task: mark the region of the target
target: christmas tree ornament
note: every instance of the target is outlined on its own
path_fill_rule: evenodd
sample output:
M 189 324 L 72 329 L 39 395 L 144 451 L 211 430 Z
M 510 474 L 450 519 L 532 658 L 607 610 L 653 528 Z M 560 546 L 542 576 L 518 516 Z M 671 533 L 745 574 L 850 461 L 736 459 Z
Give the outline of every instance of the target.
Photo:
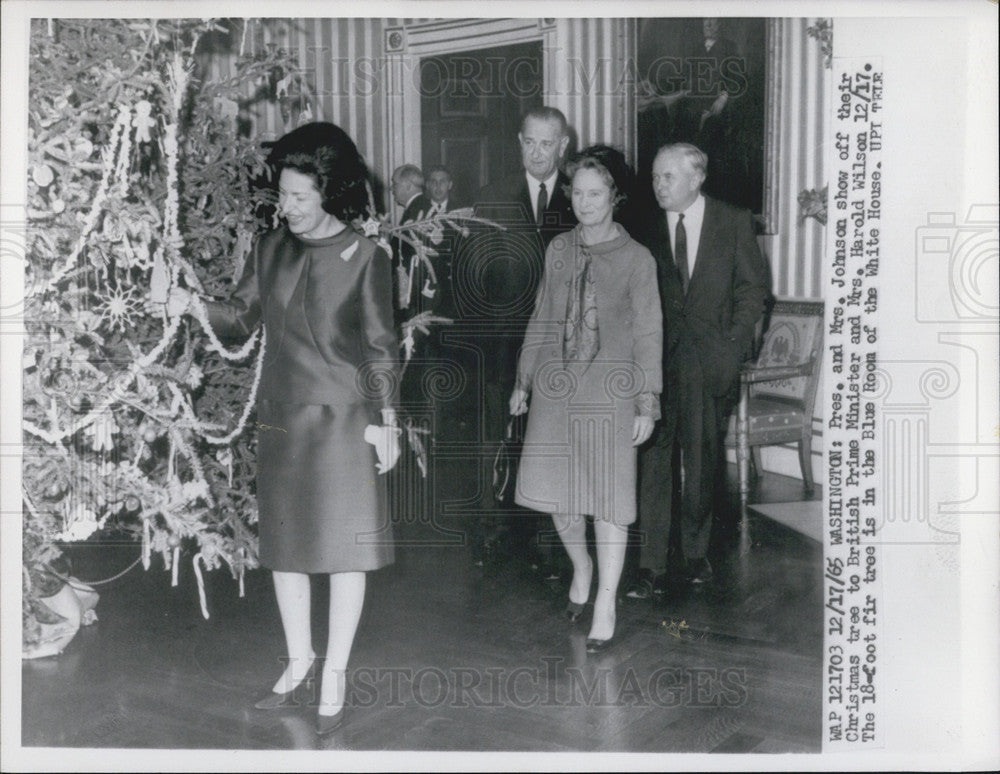
M 133 124 L 136 130 L 136 143 L 147 143 L 151 142 L 151 129 L 155 127 L 155 121 L 152 117 L 152 104 L 146 100 L 141 100 L 136 103 Z
M 150 275 L 149 298 L 151 302 L 159 304 L 166 304 L 170 285 L 170 273 L 167 268 L 162 249 L 154 253 L 152 269 Z
M 54 180 L 54 174 L 51 168 L 46 164 L 41 164 L 32 167 L 31 174 L 33 182 L 40 188 L 47 188 Z
M 172 573 L 171 580 L 171 587 L 177 587 L 179 580 L 179 564 L 180 550 L 179 546 L 174 546 L 171 563 L 171 569 Z
M 121 285 L 117 285 L 102 295 L 100 300 L 101 308 L 100 317 L 109 328 L 113 330 L 117 329 L 124 333 L 131 329 L 137 316 L 142 312 L 142 303 L 135 289 Z

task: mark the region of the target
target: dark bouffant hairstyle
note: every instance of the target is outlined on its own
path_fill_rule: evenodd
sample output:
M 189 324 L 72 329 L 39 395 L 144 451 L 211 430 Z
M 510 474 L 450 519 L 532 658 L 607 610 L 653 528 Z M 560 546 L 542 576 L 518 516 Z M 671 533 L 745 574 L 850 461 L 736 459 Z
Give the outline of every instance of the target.
M 571 181 L 576 172 L 582 169 L 593 169 L 599 173 L 611 189 L 614 209 L 618 209 L 627 200 L 627 192 L 631 189 L 633 173 L 622 152 L 615 148 L 601 144 L 596 144 L 586 148 L 574 155 L 567 165 L 566 172 Z M 571 196 L 571 183 L 567 191 L 567 196 Z
M 367 182 L 368 172 L 366 165 L 349 135 L 332 122 L 313 122 L 301 126 L 284 135 L 271 146 L 268 162 L 277 179 L 285 168 L 312 177 L 323 198 L 322 206 L 325 211 L 344 222 L 364 216 L 368 206 Z

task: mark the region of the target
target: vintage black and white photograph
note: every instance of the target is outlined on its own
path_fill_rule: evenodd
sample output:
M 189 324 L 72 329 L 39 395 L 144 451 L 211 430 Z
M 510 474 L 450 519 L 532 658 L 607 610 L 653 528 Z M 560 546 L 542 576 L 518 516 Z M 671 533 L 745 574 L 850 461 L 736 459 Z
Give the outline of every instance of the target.
M 19 5 L 21 70 L 3 73 L 25 89 L 19 144 L 3 138 L 21 177 L 3 190 L 4 348 L 20 390 L 4 394 L 4 464 L 21 482 L 5 495 L 5 690 L 15 669 L 20 691 L 5 698 L 5 733 L 24 755 L 54 753 L 69 768 L 78 749 L 120 755 L 191 751 L 468 754 L 473 769 L 565 767 L 537 753 L 656 753 L 644 766 L 677 767 L 664 753 L 711 754 L 699 767 L 793 754 L 781 767 L 821 768 L 824 751 L 907 751 L 893 731 L 895 621 L 910 616 L 886 595 L 904 581 L 900 555 L 942 572 L 941 598 L 964 580 L 962 514 L 988 515 L 990 438 L 944 443 L 942 414 L 979 400 L 979 423 L 997 423 L 988 377 L 996 308 L 996 203 L 959 197 L 919 203 L 919 229 L 893 231 L 883 216 L 903 199 L 889 147 L 907 142 L 898 107 L 909 83 L 894 56 L 846 37 L 859 27 L 799 4 L 768 16 L 740 16 L 733 5 L 687 4 L 613 18 L 579 13 L 549 18 L 459 15 L 442 4 L 404 6 L 419 17 L 362 16 L 336 4 L 247 16 L 231 4 L 213 19 L 149 3 L 119 15 Z M 936 250 L 965 260 L 957 276 L 971 312 L 937 336 L 981 334 L 980 365 L 889 349 L 897 313 L 928 322 L 941 308 L 910 269 L 916 303 L 891 278 Z M 962 40 L 970 17 L 942 22 L 942 38 Z M 583 768 L 629 765 L 600 755 L 576 759 Z M 961 199 L 960 227 L 939 214 Z M 20 633 L 10 625 L 20 575 Z M 139 767 L 186 765 L 139 755 Z M 508 763 L 481 754 L 533 753 Z M 435 766 L 391 757 L 390 768 Z M 928 25 L 899 31 L 923 41 Z M 958 631 L 960 608 L 941 617 Z M 995 662 L 982 683 L 996 689 Z

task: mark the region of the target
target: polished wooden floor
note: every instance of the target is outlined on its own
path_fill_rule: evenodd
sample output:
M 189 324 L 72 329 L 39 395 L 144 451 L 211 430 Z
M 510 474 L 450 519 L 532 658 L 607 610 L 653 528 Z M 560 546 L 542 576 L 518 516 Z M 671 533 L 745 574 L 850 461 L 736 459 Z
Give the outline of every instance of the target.
M 474 565 L 460 537 L 461 511 L 396 525 L 400 544 L 395 565 L 370 575 L 366 605 L 352 657 L 352 705 L 345 726 L 320 741 L 313 731 L 315 710 L 307 707 L 268 713 L 253 710 L 250 700 L 277 677 L 284 642 L 267 572 L 249 574 L 243 599 L 225 570 L 210 574 L 206 582 L 212 619 L 202 619 L 188 557 L 177 588 L 170 588 L 169 572 L 137 569 L 102 590 L 98 623 L 82 630 L 61 656 L 23 664 L 22 739 L 24 746 L 147 748 L 556 751 L 810 752 L 821 748 L 821 545 L 752 512 L 743 529 L 718 529 L 711 555 L 717 579 L 703 591 L 673 582 L 665 596 L 649 601 L 621 600 L 618 613 L 618 645 L 605 654 L 587 656 L 584 646 L 589 617 L 572 626 L 563 616 L 569 580 L 545 581 L 519 556 L 501 553 L 481 567 Z M 74 547 L 75 572 L 84 579 L 113 574 L 136 558 L 138 546 L 103 544 Z M 460 503 L 472 478 L 469 454 L 440 454 L 435 468 L 439 488 Z M 800 482 L 766 473 L 754 494 L 761 502 L 800 501 Z M 323 579 L 314 581 L 314 640 L 318 650 L 325 641 Z

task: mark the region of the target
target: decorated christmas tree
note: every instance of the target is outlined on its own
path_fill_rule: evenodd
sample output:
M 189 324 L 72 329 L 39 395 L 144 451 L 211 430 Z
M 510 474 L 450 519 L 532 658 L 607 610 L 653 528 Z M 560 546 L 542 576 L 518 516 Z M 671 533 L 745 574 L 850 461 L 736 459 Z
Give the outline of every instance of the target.
M 199 296 L 227 296 L 258 233 L 278 224 L 263 144 L 248 127 L 255 104 L 270 100 L 279 107 L 287 129 L 315 117 L 308 84 L 287 51 L 255 43 L 255 21 L 149 20 L 35 20 L 31 32 L 28 210 L 23 406 L 24 626 L 26 647 L 36 646 L 51 615 L 40 601 L 68 580 L 60 546 L 115 531 L 133 535 L 139 547 L 136 562 L 149 569 L 155 562 L 172 571 L 174 584 L 185 558 L 197 577 L 203 614 L 208 617 L 201 571 L 226 566 L 242 585 L 244 572 L 257 566 L 254 434 L 249 432 L 265 342 L 260 330 L 244 343 L 228 347 L 213 334 Z M 466 212 L 450 213 L 401 227 L 390 227 L 371 200 L 368 219 L 353 225 L 388 250 L 391 236 L 408 243 L 429 272 L 445 226 L 467 234 L 465 223 L 487 223 Z M 399 332 L 404 362 L 408 362 L 419 337 L 444 320 L 425 310 L 406 321 Z M 425 429 L 401 417 L 419 472 L 426 474 Z M 191 316 L 178 314 L 167 301 L 175 285 L 195 291 Z M 232 62 L 230 77 L 212 79 L 214 57 Z
M 39 639 L 40 598 L 63 580 L 57 559 L 61 542 L 85 539 L 111 529 L 134 534 L 144 566 L 159 562 L 176 573 L 181 560 L 192 561 L 195 573 L 226 565 L 236 578 L 257 565 L 252 434 L 242 432 L 250 419 L 261 349 L 259 334 L 239 348 L 227 349 L 203 326 L 170 314 L 163 303 L 171 286 L 180 283 L 211 296 L 227 294 L 256 233 L 273 225 L 274 210 L 261 143 L 242 128 L 255 102 L 287 95 L 299 75 L 282 50 L 246 46 L 247 22 L 104 20 L 35 20 L 31 32 L 28 210 L 24 367 L 24 618 L 26 643 Z M 206 63 L 220 45 L 232 46 L 233 77 L 212 81 Z

